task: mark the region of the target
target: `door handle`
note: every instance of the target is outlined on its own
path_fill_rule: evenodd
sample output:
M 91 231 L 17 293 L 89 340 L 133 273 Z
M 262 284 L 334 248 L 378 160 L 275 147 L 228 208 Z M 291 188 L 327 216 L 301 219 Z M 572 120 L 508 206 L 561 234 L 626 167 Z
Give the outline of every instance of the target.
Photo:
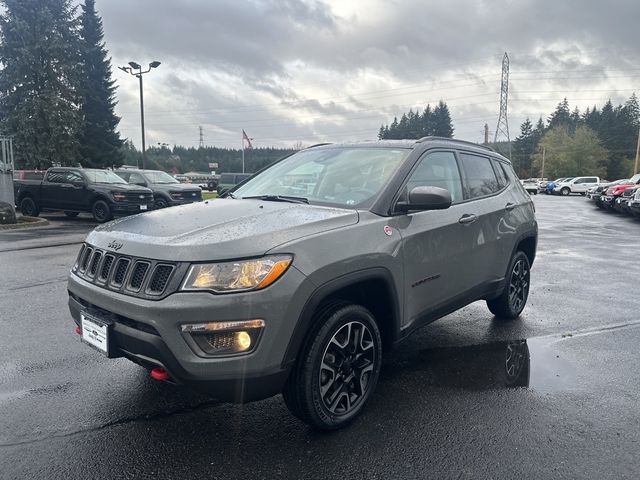
M 505 205 L 505 210 L 509 211 L 513 210 L 516 206 L 516 204 L 510 202 Z
M 472 214 L 465 214 L 459 219 L 459 223 L 462 224 L 470 224 L 476 221 L 477 220 L 477 216 Z
M 61 184 L 60 186 L 63 188 L 67 189 L 72 187 L 72 185 L 68 184 Z

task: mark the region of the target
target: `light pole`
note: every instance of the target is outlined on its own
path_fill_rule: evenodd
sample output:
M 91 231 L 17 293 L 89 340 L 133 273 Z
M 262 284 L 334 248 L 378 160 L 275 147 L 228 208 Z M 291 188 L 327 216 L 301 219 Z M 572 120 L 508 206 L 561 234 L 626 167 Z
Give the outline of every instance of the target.
M 141 65 L 132 61 L 127 64 L 130 66 L 120 66 L 119 69 L 136 77 L 139 79 L 140 99 L 141 121 L 142 152 L 143 164 L 143 169 L 146 169 L 146 157 L 145 138 L 144 115 L 143 88 L 143 80 L 142 75 L 151 71 L 151 69 L 157 68 L 161 63 L 158 61 L 154 61 L 150 63 L 147 69 L 143 71 Z

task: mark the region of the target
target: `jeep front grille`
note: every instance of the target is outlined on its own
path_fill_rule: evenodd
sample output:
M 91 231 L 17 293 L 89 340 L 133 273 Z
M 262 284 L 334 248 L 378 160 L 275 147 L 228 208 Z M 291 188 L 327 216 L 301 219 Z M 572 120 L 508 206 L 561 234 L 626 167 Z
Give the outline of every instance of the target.
M 189 265 L 145 259 L 103 250 L 84 244 L 81 248 L 73 273 L 84 280 L 106 289 L 132 296 L 159 299 L 177 290 L 180 277 L 175 271 L 180 270 L 179 274 L 183 275 Z

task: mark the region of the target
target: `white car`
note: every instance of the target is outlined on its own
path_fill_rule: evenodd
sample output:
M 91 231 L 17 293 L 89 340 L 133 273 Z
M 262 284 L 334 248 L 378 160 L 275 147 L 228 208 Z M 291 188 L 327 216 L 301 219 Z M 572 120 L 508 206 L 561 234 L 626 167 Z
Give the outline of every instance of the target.
M 575 193 L 585 195 L 588 189 L 601 183 L 601 179 L 596 176 L 592 176 L 588 177 L 575 177 L 569 180 L 556 183 L 553 193 L 558 193 L 565 196 Z

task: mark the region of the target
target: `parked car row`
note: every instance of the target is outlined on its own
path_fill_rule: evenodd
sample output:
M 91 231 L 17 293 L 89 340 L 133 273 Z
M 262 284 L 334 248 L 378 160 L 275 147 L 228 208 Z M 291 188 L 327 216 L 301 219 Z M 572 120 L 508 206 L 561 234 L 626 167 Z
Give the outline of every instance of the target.
M 170 175 L 161 171 L 131 169 L 115 170 L 88 169 L 72 167 L 55 167 L 49 169 L 41 176 L 28 176 L 19 172 L 14 180 L 14 189 L 16 204 L 23 214 L 29 216 L 37 216 L 43 211 L 62 211 L 69 217 L 75 217 L 82 212 L 91 213 L 97 222 L 102 223 L 111 220 L 114 216 L 139 213 L 149 210 L 190 203 L 202 200 L 201 188 L 190 185 L 182 185 Z
M 540 181 L 538 184 L 539 191 L 548 194 L 556 194 L 566 196 L 573 194 L 578 194 L 585 195 L 589 189 L 608 182 L 597 176 L 583 176 L 581 177 L 562 177 L 552 181 Z
M 629 214 L 640 217 L 640 174 L 636 174 L 630 179 L 624 179 L 609 183 L 596 186 L 588 190 L 586 195 L 589 200 L 594 202 L 597 207 L 606 210 Z

